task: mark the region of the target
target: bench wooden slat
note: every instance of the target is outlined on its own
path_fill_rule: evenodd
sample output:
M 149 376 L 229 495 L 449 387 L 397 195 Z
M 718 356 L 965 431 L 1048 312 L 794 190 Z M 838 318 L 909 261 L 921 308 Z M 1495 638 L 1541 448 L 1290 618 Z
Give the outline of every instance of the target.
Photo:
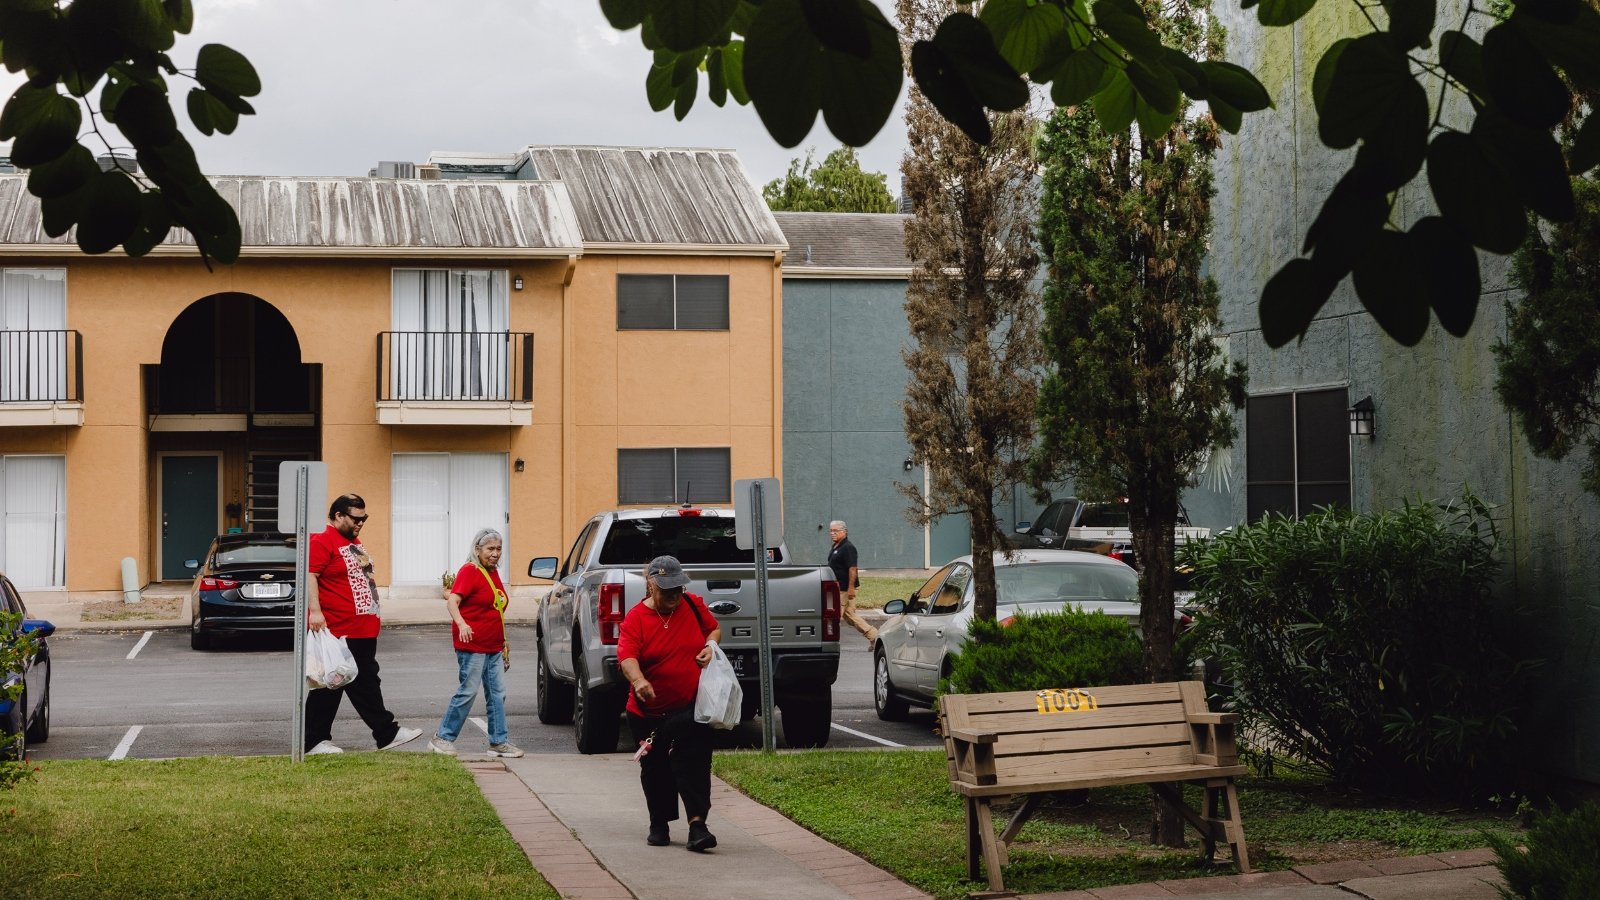
M 1083 729 L 1070 731 L 1016 732 L 1003 736 L 1004 744 L 996 749 L 996 757 L 1026 754 L 1076 752 L 1107 748 L 1115 748 L 1178 744 L 1190 746 L 1190 735 L 1188 727 L 1180 722 L 1097 729 Z
M 1068 753 L 996 756 L 995 771 L 999 780 L 1064 779 L 1080 776 L 1092 776 L 1103 771 L 1142 768 L 1163 768 L 1168 766 L 1196 764 L 1189 743 L 1182 744 L 1098 750 Z
M 1162 704 L 1151 706 L 1129 706 L 1099 709 L 1095 711 L 1040 714 L 1035 710 L 994 713 L 980 715 L 950 716 L 950 724 L 954 728 L 970 731 L 995 731 L 1004 734 L 1055 732 L 1133 726 L 1183 723 L 1187 720 L 1181 704 Z
M 1132 784 L 1178 781 L 1197 781 L 1236 777 L 1244 774 L 1249 770 L 1244 766 L 1218 767 L 1188 765 L 1180 765 L 1099 772 L 1092 776 L 1032 780 L 982 785 L 952 782 L 952 790 L 965 797 L 1001 797 L 1029 793 L 1082 789 Z
M 1100 707 L 1168 702 L 1182 703 L 1182 698 L 1179 683 L 1091 687 L 1076 688 L 1092 695 Z M 948 695 L 970 713 L 1035 709 L 1037 691 L 1018 691 L 986 694 L 966 694 Z M 1065 690 L 1074 686 L 1060 686 Z

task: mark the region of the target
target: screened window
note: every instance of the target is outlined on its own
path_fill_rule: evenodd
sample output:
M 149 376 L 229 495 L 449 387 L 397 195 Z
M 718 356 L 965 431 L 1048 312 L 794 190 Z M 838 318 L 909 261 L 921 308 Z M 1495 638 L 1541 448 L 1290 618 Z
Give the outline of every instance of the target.
M 679 275 L 619 275 L 617 285 L 617 326 L 619 330 L 729 330 L 729 285 L 727 276 Z
M 508 272 L 500 270 L 395 269 L 393 275 L 392 335 L 388 362 L 391 397 L 403 400 L 509 400 L 509 327 Z
M 1322 506 L 1350 506 L 1350 468 L 1348 422 L 1348 396 L 1346 388 L 1257 396 L 1248 399 L 1246 426 L 1247 480 L 1247 513 L 1251 522 L 1272 511 L 1296 518 Z
M 66 269 L 0 269 L 0 401 L 41 401 L 69 399 L 68 369 L 69 359 L 68 334 L 66 330 Z
M 623 449 L 618 451 L 619 504 L 731 503 L 731 460 L 729 448 L 653 448 L 649 449 Z

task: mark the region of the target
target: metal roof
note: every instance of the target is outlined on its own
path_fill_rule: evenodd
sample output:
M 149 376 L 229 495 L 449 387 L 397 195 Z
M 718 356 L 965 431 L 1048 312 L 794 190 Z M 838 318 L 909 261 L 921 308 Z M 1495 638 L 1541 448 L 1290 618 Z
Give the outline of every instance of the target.
M 548 181 L 484 181 L 404 180 L 358 177 L 251 177 L 212 177 L 211 182 L 237 212 L 242 230 L 242 256 L 570 256 L 584 252 L 578 217 L 565 185 Z M 11 255 L 76 253 L 75 229 L 56 239 L 44 234 L 39 201 L 27 192 L 24 175 L 0 175 L 0 250 Z M 153 254 L 193 254 L 193 239 L 185 230 L 175 228 Z
M 909 216 L 896 213 L 777 212 L 773 214 L 786 237 L 790 248 L 784 259 L 783 271 L 784 277 L 908 277 L 912 264 L 904 245 L 904 229 Z
M 646 250 L 662 248 L 775 252 L 786 247 L 783 233 L 733 150 L 709 149 L 578 146 L 530 146 L 526 148 L 538 179 L 558 179 L 569 188 L 587 250 Z

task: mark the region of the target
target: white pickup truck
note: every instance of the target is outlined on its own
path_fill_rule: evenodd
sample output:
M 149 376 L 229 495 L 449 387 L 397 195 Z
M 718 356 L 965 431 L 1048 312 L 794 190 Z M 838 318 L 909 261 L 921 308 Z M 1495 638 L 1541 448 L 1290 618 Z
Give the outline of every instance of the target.
M 1019 522 L 1011 541 L 1016 548 L 1026 548 L 1088 550 L 1107 554 L 1135 566 L 1127 501 L 1087 502 L 1072 497 L 1051 502 L 1035 521 Z M 1175 543 L 1181 545 L 1192 539 L 1210 538 L 1209 528 L 1189 526 L 1186 514 L 1180 506 L 1178 525 L 1175 529 Z
M 557 581 L 540 603 L 537 619 L 538 651 L 536 706 L 541 723 L 572 724 L 580 753 L 616 752 L 627 685 L 616 660 L 620 624 L 627 611 L 645 598 L 644 566 L 658 555 L 678 557 L 691 579 L 687 590 L 703 597 L 723 629 L 721 645 L 737 672 L 745 695 L 744 719 L 756 714 L 760 699 L 757 577 L 752 552 L 736 547 L 733 509 L 682 507 L 601 512 L 583 526 L 566 558 L 544 557 L 530 561 L 529 576 Z M 839 671 L 840 589 L 830 568 L 790 564 L 785 545 L 768 548 L 768 602 L 774 693 L 785 743 L 792 748 L 825 746 L 831 732 L 831 688 Z

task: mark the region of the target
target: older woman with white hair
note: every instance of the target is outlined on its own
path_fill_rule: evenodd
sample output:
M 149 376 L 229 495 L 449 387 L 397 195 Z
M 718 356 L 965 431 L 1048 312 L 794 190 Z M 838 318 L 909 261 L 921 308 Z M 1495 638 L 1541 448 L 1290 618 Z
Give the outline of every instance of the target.
M 489 746 L 489 756 L 522 757 L 524 752 L 509 742 L 505 702 L 504 671 L 509 669 L 503 614 L 509 599 L 497 569 L 504 548 L 499 531 L 484 527 L 473 538 L 467 562 L 461 567 L 445 599 L 453 625 L 453 641 L 459 668 L 459 686 L 448 705 L 435 736 L 429 742 L 429 748 L 438 753 L 454 754 L 456 742 L 481 687 L 486 704 Z

